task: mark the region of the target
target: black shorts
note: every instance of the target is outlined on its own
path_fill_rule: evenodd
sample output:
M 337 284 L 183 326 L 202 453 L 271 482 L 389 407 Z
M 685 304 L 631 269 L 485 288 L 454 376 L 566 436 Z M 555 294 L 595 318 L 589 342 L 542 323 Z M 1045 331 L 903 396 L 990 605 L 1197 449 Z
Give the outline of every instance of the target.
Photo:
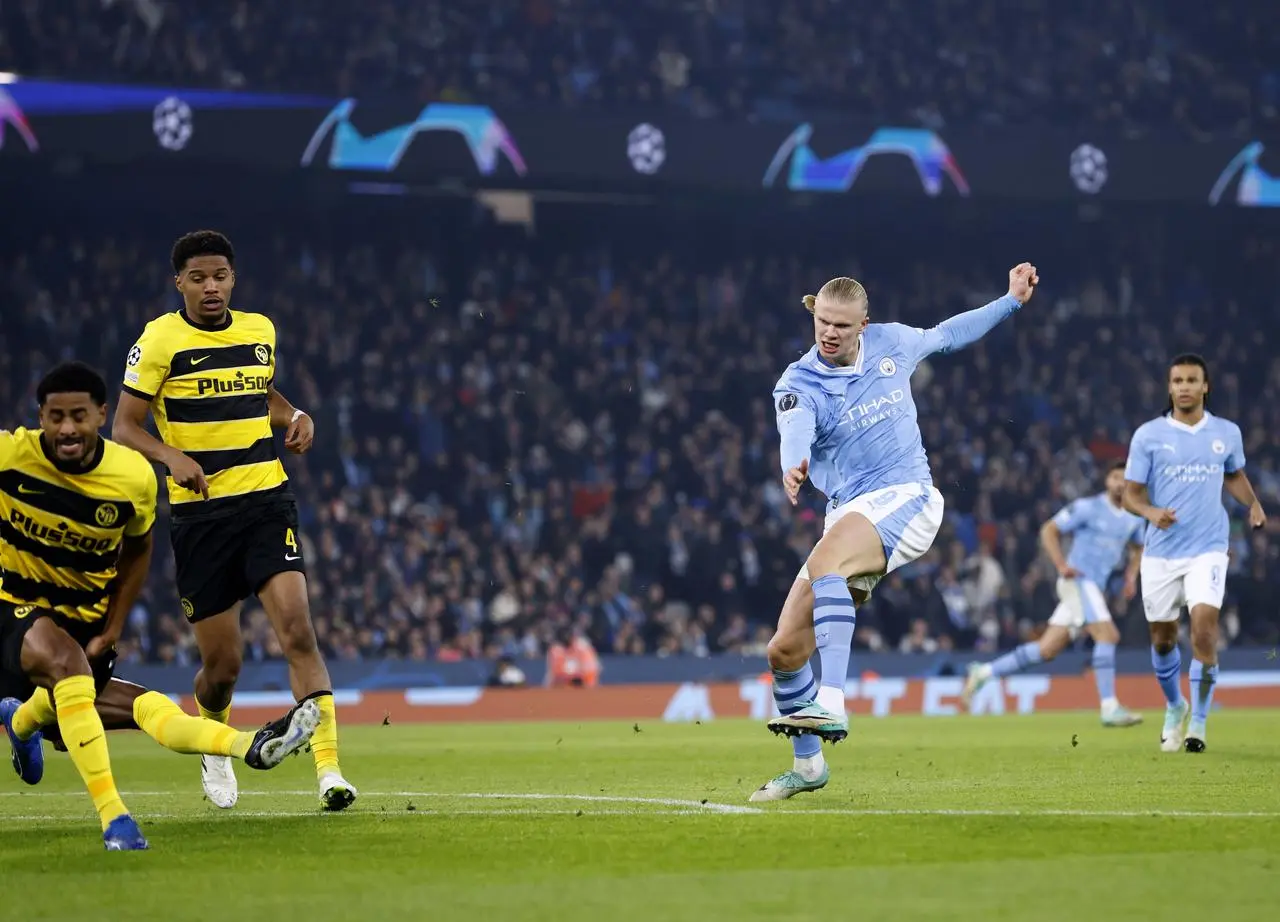
M 171 541 L 175 557 L 177 586 L 185 616 L 193 623 L 221 613 L 258 592 L 266 582 L 281 572 L 306 572 L 298 533 L 298 513 L 295 501 L 278 501 L 246 507 L 236 515 L 206 520 L 176 521 L 171 524 Z
M 39 618 L 48 616 L 83 648 L 101 632 L 104 622 L 86 622 L 70 619 L 38 606 L 16 604 L 0 600 L 0 698 L 9 697 L 25 700 L 34 692 L 35 686 L 21 668 L 21 652 L 26 633 Z M 91 662 L 96 689 L 100 694 L 113 675 L 116 655 L 113 651 L 110 655 Z

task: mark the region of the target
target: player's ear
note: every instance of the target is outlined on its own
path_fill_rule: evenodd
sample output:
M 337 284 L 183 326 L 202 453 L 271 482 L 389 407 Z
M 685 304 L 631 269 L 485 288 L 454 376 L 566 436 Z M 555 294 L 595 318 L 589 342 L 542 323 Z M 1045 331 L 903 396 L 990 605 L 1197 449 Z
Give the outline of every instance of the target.
M 174 279 L 174 284 L 176 289 L 180 291 L 181 289 L 181 274 L 175 274 Z

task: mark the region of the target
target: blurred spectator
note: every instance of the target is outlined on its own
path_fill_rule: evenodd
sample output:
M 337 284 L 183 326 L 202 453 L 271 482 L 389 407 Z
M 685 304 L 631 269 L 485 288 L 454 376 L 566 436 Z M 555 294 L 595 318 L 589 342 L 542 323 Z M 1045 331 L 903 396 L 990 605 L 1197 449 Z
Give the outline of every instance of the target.
M 601 669 L 599 659 L 594 648 L 584 635 L 563 630 L 549 649 L 547 656 L 546 681 L 547 686 L 595 687 L 598 683 Z

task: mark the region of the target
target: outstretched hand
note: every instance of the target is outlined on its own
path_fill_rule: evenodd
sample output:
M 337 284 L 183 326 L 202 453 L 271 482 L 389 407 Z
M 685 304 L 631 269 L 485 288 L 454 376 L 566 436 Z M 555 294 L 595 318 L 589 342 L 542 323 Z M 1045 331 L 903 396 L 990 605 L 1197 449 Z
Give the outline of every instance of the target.
M 1030 263 L 1022 262 L 1009 271 L 1009 294 L 1022 304 L 1028 303 L 1039 281 L 1036 267 Z

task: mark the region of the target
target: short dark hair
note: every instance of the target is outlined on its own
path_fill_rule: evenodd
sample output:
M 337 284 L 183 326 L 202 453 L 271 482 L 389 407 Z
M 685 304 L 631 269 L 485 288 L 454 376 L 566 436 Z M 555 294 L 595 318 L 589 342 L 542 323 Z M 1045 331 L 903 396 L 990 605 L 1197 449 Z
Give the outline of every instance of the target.
M 175 242 L 171 252 L 171 261 L 175 274 L 180 274 L 190 259 L 201 256 L 224 256 L 229 264 L 234 270 L 235 256 L 234 249 L 229 239 L 220 232 L 209 230 L 199 230 L 184 235 Z
M 1209 371 L 1205 360 L 1200 354 L 1187 352 L 1176 355 L 1169 364 L 1169 369 L 1179 366 L 1196 366 L 1202 370 L 1207 388 L 1204 404 L 1207 409 L 1211 392 L 1211 384 Z M 1172 412 L 1174 408 L 1172 398 L 1170 398 L 1167 412 Z
M 1116 470 L 1124 471 L 1127 466 L 1127 461 L 1124 459 L 1117 459 L 1110 462 L 1106 467 L 1105 476 Z
M 95 404 L 101 407 L 106 404 L 107 390 L 105 380 L 97 371 L 87 364 L 77 361 L 70 361 L 58 365 L 47 373 L 38 384 L 37 391 L 38 404 L 43 407 L 49 395 L 71 393 L 87 393 Z

